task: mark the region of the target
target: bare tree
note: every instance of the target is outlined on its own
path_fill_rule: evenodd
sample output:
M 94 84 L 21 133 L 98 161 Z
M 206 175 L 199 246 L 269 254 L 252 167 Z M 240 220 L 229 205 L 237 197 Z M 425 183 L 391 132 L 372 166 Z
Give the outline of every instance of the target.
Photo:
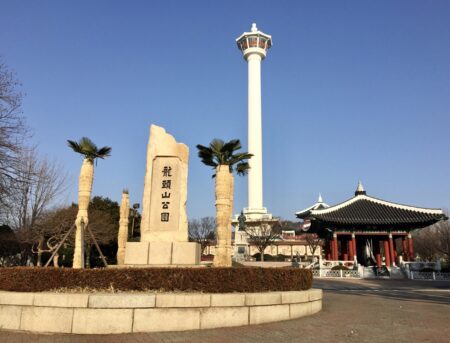
M 445 221 L 441 221 L 433 225 L 418 231 L 413 235 L 414 249 L 415 251 L 423 260 L 430 261 L 440 258 L 444 259 L 448 261 L 450 258 L 450 231 L 449 220 Z
M 61 167 L 44 159 L 39 160 L 34 149 L 21 153 L 17 170 L 18 180 L 15 184 L 15 193 L 9 197 L 9 209 L 14 228 L 19 233 L 19 237 L 23 240 L 32 243 L 37 242 L 38 248 L 38 252 L 44 250 L 45 236 L 45 229 L 40 222 L 44 217 L 46 211 L 54 204 L 60 194 L 66 190 L 66 176 L 62 171 Z M 42 265 L 41 257 L 42 253 L 38 253 L 38 266 Z
M 282 224 L 280 223 L 269 224 L 265 223 L 261 223 L 258 225 L 245 225 L 245 231 L 248 236 L 248 242 L 252 245 L 256 246 L 261 255 L 261 261 L 264 261 L 264 252 L 267 247 L 271 245 L 276 240 L 280 239 L 282 230 Z
M 204 252 L 209 243 L 215 239 L 215 227 L 216 225 L 214 217 L 204 217 L 199 220 L 195 219 L 189 221 L 188 227 L 189 239 L 200 244 L 201 248 L 201 253 L 204 254 Z
M 0 214 L 5 215 L 4 211 L 9 203 L 7 198 L 16 192 L 14 186 L 18 184 L 19 178 L 18 174 L 19 162 L 18 156 L 21 151 L 23 145 L 23 141 L 27 134 L 27 131 L 22 117 L 21 108 L 23 95 L 19 90 L 20 84 L 15 78 L 14 73 L 10 71 L 2 61 L 0 61 L 0 209 L 3 213 Z
M 48 253 L 50 254 L 54 252 L 61 241 L 73 225 L 78 211 L 77 204 L 72 204 L 71 206 L 58 208 L 50 211 L 46 211 L 42 218 L 38 223 L 39 229 L 43 243 L 39 244 L 35 243 L 33 247 L 34 252 L 38 254 Z M 117 238 L 119 211 L 118 203 L 107 198 L 94 196 L 89 205 L 89 229 L 93 234 L 97 243 L 101 245 L 107 245 L 114 244 Z M 94 242 L 86 230 L 85 249 L 86 258 L 85 260 L 87 269 L 91 266 L 91 257 L 94 250 Z M 66 252 L 73 251 L 74 246 L 75 232 L 73 231 L 64 242 L 64 247 Z M 53 262 L 54 267 L 58 266 L 58 261 L 59 253 L 56 253 Z M 110 253 L 107 257 L 112 261 L 113 257 Z M 114 257 L 116 249 L 107 249 L 113 252 Z M 63 260 L 67 263 L 68 260 Z
M 446 221 L 442 221 L 436 224 L 437 238 L 439 243 L 438 246 L 438 251 L 442 258 L 449 262 L 450 258 L 450 225 L 448 220 Z
M 39 220 L 35 228 L 35 235 L 38 231 L 38 241 L 34 243 L 32 249 L 33 253 L 37 254 L 37 259 L 38 263 L 43 264 L 42 257 L 43 253 L 48 253 L 50 254 L 54 252 L 64 236 L 70 229 L 73 224 L 77 211 L 76 206 L 72 205 L 72 206 L 53 209 L 44 213 Z M 53 265 L 58 268 L 59 265 L 59 253 L 57 252 L 53 260 Z M 67 241 L 66 246 L 67 247 L 73 239 Z
M 306 233 L 305 235 L 305 239 L 307 243 L 307 246 L 310 250 L 312 255 L 314 256 L 315 252 L 317 249 L 321 244 L 321 240 L 317 234 L 311 233 Z
M 435 226 L 431 226 L 420 230 L 413 235 L 413 241 L 415 253 L 419 255 L 421 259 L 427 261 L 431 261 L 435 260 L 438 256 L 438 244 L 439 246 L 437 230 Z

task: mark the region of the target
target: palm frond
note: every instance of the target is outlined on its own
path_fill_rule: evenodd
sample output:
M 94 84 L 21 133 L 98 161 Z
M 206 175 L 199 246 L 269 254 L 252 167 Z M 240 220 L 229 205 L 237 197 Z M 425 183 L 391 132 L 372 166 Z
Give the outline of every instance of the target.
M 245 152 L 244 153 L 234 154 L 230 160 L 230 164 L 235 164 L 241 161 L 247 160 L 254 156 L 252 154 Z
M 215 167 L 218 165 L 216 164 L 218 163 L 214 162 L 214 155 L 211 148 L 206 147 L 201 145 L 197 145 L 198 153 L 198 155 L 202 162 L 203 163 L 206 165 L 210 166 Z
M 230 152 L 230 155 L 232 155 L 234 151 L 241 149 L 242 147 L 239 139 L 234 139 L 224 144 L 223 149 L 225 151 Z
M 212 150 L 214 157 L 214 159 L 216 159 L 218 164 L 223 164 L 223 163 L 225 159 L 223 152 L 224 141 L 216 138 L 212 140 L 210 144 L 210 149 Z
M 72 150 L 85 156 L 85 158 L 89 159 L 92 161 L 98 158 L 104 158 L 110 155 L 112 148 L 106 146 L 99 149 L 93 141 L 86 137 L 82 137 L 78 142 L 74 141 L 68 140 L 68 145 Z
M 111 147 L 105 146 L 98 150 L 96 154 L 97 156 L 98 157 L 104 159 L 106 157 L 110 156 L 112 149 Z
M 76 141 L 68 140 L 67 139 L 68 146 L 75 152 L 82 154 L 85 154 L 82 151 L 81 147 L 80 146 Z
M 236 165 L 236 171 L 238 175 L 243 176 L 247 174 L 249 169 L 250 169 L 250 166 L 248 162 L 241 162 Z
M 246 152 L 234 154 L 234 152 L 242 148 L 240 140 L 234 139 L 226 143 L 223 140 L 215 138 L 211 142 L 208 147 L 199 144 L 196 146 L 198 150 L 198 156 L 204 164 L 215 168 L 219 165 L 228 165 L 231 174 L 236 166 L 237 175 L 245 175 L 247 171 L 250 167 L 246 161 L 252 157 L 253 155 Z

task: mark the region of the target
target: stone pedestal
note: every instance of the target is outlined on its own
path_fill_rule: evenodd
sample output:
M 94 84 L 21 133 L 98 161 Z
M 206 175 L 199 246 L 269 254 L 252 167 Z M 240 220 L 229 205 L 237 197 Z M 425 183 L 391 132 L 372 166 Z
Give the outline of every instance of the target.
M 188 242 L 188 225 L 186 209 L 187 193 L 188 160 L 189 150 L 185 144 L 179 143 L 161 127 L 152 125 L 150 129 L 150 136 L 147 151 L 147 162 L 142 205 L 141 236 L 141 242 L 128 242 L 126 246 L 125 265 L 146 265 L 159 266 L 182 265 L 199 265 L 201 249 L 198 243 Z
M 196 265 L 200 263 L 200 244 L 193 242 L 128 242 L 125 250 L 130 253 L 126 254 L 125 265 L 145 265 L 154 266 L 183 265 Z
M 272 226 L 279 222 L 279 218 L 275 218 L 268 212 L 266 208 L 244 208 L 242 213 L 245 217 L 245 224 L 246 228 L 252 232 L 256 233 L 259 227 L 266 225 Z M 250 245 L 248 240 L 250 235 L 245 231 L 240 231 L 239 228 L 240 215 L 235 215 L 232 221 L 232 225 L 235 227 L 235 231 L 234 258 L 237 262 L 239 260 L 244 260 L 250 256 Z M 245 252 L 238 252 L 240 247 Z

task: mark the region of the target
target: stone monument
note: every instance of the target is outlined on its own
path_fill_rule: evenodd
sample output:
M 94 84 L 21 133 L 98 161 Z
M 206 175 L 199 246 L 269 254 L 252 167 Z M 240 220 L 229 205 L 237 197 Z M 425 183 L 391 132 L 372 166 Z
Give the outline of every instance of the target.
M 142 205 L 141 236 L 140 242 L 128 242 L 126 246 L 125 265 L 158 265 L 162 266 L 177 265 L 196 265 L 200 263 L 200 244 L 193 242 L 188 242 L 188 226 L 186 209 L 188 165 L 189 149 L 185 144 L 179 143 L 161 127 L 152 124 L 150 128 L 150 136 L 147 151 L 147 162 Z

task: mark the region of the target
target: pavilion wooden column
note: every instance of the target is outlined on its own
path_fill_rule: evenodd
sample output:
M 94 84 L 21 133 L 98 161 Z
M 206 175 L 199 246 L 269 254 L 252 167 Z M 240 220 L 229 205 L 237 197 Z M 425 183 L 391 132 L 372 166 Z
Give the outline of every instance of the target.
M 374 248 L 375 258 L 376 256 L 377 267 L 379 267 L 379 269 L 382 265 L 380 249 L 380 242 L 377 238 L 375 241 L 376 242 Z
M 342 236 L 341 242 L 341 246 L 342 260 L 347 261 L 348 261 L 348 249 L 349 241 L 348 241 L 346 236 Z
M 337 234 L 335 233 L 333 233 L 332 250 L 332 259 L 336 261 L 337 259 L 338 261 L 338 249 Z
M 353 232 L 351 236 L 352 240 L 353 251 L 354 255 L 353 260 L 355 260 L 355 257 L 357 261 L 357 253 L 356 240 L 355 235 Z
M 409 256 L 407 242 L 407 236 L 403 236 L 402 239 L 403 256 L 403 257 L 405 261 L 409 261 Z
M 414 261 L 414 253 L 412 237 L 410 233 L 408 233 L 408 245 L 409 259 L 410 261 Z
M 391 233 L 389 235 L 389 249 L 392 265 L 395 266 L 396 264 L 394 249 L 394 246 L 393 237 Z
M 353 239 L 353 235 L 352 233 L 351 238 L 348 242 L 349 252 L 349 258 L 352 262 L 354 259 L 354 254 L 355 256 L 354 250 Z
M 389 241 L 385 239 L 383 241 L 384 246 L 384 250 L 385 262 L 386 267 L 390 267 L 391 265 L 390 255 L 389 250 Z

